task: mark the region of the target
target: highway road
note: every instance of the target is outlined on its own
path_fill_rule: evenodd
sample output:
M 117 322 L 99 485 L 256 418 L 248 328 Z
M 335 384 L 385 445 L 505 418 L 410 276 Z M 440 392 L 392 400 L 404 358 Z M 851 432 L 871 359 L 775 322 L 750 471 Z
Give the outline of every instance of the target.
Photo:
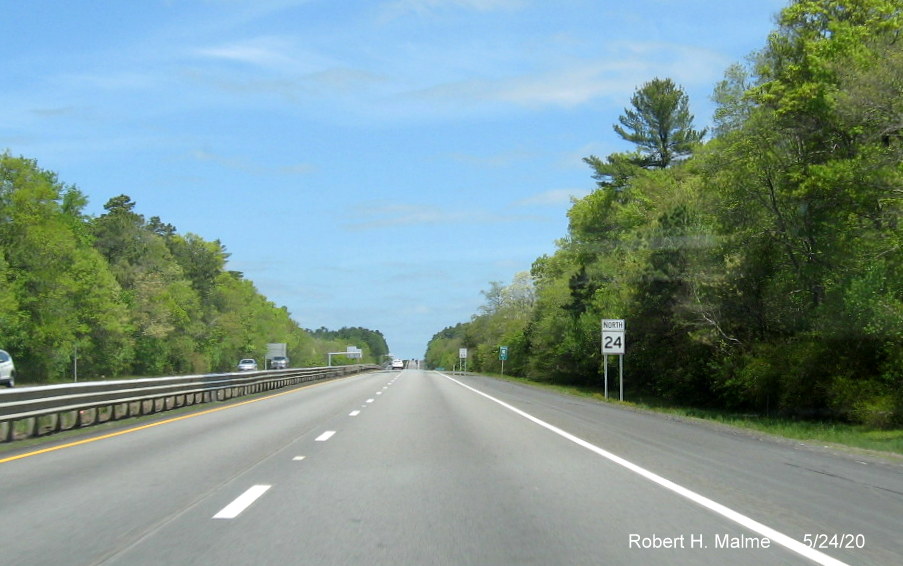
M 899 463 L 753 435 L 728 429 L 565 396 L 491 378 L 408 370 L 369 373 L 157 420 L 0 454 L 0 564 L 5 565 L 394 565 L 580 565 L 656 564 L 766 565 L 810 564 L 895 565 L 903 563 L 903 468 Z

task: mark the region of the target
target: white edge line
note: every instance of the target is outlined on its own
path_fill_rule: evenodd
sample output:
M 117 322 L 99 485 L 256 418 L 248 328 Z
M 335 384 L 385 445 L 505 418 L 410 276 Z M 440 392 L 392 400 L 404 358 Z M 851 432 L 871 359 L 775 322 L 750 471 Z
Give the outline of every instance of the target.
M 335 431 L 326 431 L 323 433 L 314 440 L 316 441 L 323 442 L 328 440 L 337 432 Z
M 255 485 L 250 488 L 223 509 L 213 516 L 213 519 L 234 519 L 252 504 L 268 490 L 272 487 L 269 485 Z
M 728 519 L 759 534 L 796 553 L 824 566 L 850 566 L 845 563 L 829 556 L 795 539 L 693 491 L 669 480 L 552 425 L 517 408 L 444 374 L 439 373 L 444 377 L 471 391 L 480 395 L 552 432 L 617 464 L 647 479 Z

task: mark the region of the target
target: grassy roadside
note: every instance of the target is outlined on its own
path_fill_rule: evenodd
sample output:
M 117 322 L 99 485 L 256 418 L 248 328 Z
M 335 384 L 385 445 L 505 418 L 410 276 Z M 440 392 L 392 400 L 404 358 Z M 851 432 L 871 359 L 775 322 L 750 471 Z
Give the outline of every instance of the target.
M 643 401 L 637 402 L 620 402 L 611 398 L 606 401 L 602 392 L 593 388 L 570 386 L 533 381 L 525 378 L 487 374 L 505 380 L 560 393 L 644 410 L 648 410 L 693 419 L 698 419 L 800 441 L 883 453 L 903 457 L 903 429 L 878 430 L 859 425 L 822 421 L 804 421 L 744 414 L 738 414 L 714 410 L 669 406 L 656 402 Z

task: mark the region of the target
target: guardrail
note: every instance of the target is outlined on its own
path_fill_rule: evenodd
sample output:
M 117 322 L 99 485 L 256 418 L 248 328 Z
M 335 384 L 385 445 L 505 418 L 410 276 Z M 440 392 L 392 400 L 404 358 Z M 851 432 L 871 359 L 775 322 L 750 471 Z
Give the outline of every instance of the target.
M 8 442 L 136 416 L 141 416 L 202 403 L 219 402 L 246 395 L 284 388 L 307 382 L 334 378 L 381 368 L 369 365 L 342 366 L 186 376 L 91 382 L 42 386 L 0 391 L 0 442 Z

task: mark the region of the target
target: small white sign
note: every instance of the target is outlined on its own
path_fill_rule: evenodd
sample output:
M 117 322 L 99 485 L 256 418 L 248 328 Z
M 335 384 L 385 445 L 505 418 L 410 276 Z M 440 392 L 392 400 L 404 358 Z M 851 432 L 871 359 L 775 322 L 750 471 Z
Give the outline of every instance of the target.
M 602 353 L 606 355 L 621 355 L 625 354 L 626 338 L 626 327 L 624 319 L 603 319 L 601 327 L 602 331 Z
M 467 348 L 460 348 L 459 351 L 459 358 L 462 359 L 467 359 Z

